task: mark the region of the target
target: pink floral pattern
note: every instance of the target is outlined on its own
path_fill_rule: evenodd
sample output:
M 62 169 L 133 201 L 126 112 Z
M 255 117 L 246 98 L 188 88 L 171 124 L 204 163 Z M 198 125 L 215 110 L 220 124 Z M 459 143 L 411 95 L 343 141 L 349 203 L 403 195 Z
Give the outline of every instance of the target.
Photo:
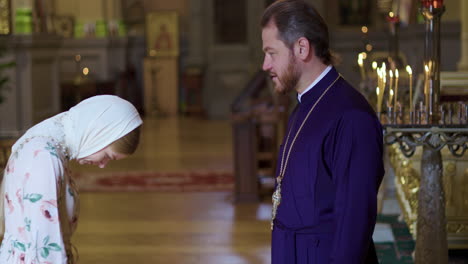
M 12 159 L 8 161 L 6 168 L 6 173 L 14 173 L 14 160 Z
M 57 207 L 57 201 L 55 200 L 49 200 L 47 201 L 42 201 L 42 205 L 41 205 L 40 209 L 44 217 L 49 221 L 53 223 L 57 222 L 59 219 Z
M 22 190 L 20 189 L 18 189 L 16 193 L 16 196 L 18 200 L 18 204 L 20 205 L 22 212 L 24 212 L 24 207 L 23 203 Z
M 8 214 L 12 214 L 14 211 L 14 207 L 12 202 L 10 198 L 9 197 L 8 193 L 5 193 L 5 199 L 9 212 L 8 210 Z
M 0 264 L 67 264 L 74 263 L 71 254 L 71 246 L 69 238 L 64 238 L 61 231 L 66 224 L 72 233 L 76 228 L 78 216 L 78 194 L 68 168 L 68 161 L 63 154 L 51 149 L 53 143 L 46 139 L 37 137 L 26 141 L 22 148 L 11 155 L 6 168 L 4 177 L 5 191 L 4 201 L 5 207 L 5 233 L 0 249 Z M 59 213 L 61 208 L 67 211 L 63 214 Z M 67 215 L 69 218 L 62 219 L 60 215 Z

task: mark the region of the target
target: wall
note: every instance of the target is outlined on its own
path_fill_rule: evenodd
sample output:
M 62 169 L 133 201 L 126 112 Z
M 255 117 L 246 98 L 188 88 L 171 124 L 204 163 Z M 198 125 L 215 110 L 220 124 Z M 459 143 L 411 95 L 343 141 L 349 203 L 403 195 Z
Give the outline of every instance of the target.
M 446 8 L 445 12 L 442 17 L 442 21 L 452 22 L 455 21 L 460 21 L 461 17 L 460 10 L 461 6 L 461 2 L 459 1 L 467 1 L 465 0 L 447 0 L 443 2 Z
M 82 0 L 78 1 L 55 1 L 55 10 L 56 14 L 61 15 L 71 15 L 79 21 L 86 22 L 93 22 L 97 20 L 108 20 L 119 19 L 122 17 L 121 12 L 122 12 L 121 8 L 120 1 L 114 0 Z
M 187 31 L 188 23 L 187 18 L 189 6 L 189 0 L 169 0 L 171 1 L 165 0 L 144 0 L 143 2 L 145 7 L 145 11 L 149 12 L 166 10 L 177 11 L 180 17 L 180 30 L 183 34 Z

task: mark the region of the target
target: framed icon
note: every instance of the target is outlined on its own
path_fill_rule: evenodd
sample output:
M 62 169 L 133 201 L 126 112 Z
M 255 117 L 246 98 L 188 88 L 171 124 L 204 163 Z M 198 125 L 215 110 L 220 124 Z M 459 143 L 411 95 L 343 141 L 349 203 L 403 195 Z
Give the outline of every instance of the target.
M 179 32 L 178 25 L 178 13 L 175 11 L 158 11 L 149 13 L 146 17 L 146 28 L 147 54 L 151 57 L 175 57 L 179 55 L 179 40 L 178 36 Z
M 66 38 L 70 38 L 73 37 L 74 33 L 74 18 L 71 16 L 55 16 L 54 19 L 54 29 L 56 33 L 57 34 L 61 36 Z

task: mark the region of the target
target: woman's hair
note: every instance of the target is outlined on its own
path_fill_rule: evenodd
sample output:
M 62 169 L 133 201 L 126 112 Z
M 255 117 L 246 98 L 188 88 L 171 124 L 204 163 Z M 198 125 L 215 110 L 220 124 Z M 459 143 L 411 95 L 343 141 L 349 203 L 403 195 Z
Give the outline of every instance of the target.
M 4 200 L 5 195 L 4 188 L 3 177 L 4 171 L 1 171 L 0 169 L 0 196 L 1 194 L 0 201 L 0 243 L 2 243 L 3 238 L 5 230 L 5 226 L 4 209 Z
M 110 146 L 112 150 L 120 154 L 129 155 L 133 154 L 136 150 L 138 146 L 140 137 L 140 127 L 142 126 L 139 126 L 124 136 L 122 137 L 110 144 Z

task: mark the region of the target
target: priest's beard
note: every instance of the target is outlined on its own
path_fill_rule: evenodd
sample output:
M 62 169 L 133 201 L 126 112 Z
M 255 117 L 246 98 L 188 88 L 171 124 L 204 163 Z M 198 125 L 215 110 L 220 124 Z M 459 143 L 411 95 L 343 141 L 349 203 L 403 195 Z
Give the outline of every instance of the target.
M 301 75 L 301 71 L 298 69 L 295 56 L 292 53 L 289 58 L 288 66 L 284 73 L 281 77 L 278 78 L 281 86 L 277 87 L 277 91 L 282 94 L 286 94 L 296 89 L 296 87 L 299 81 Z

